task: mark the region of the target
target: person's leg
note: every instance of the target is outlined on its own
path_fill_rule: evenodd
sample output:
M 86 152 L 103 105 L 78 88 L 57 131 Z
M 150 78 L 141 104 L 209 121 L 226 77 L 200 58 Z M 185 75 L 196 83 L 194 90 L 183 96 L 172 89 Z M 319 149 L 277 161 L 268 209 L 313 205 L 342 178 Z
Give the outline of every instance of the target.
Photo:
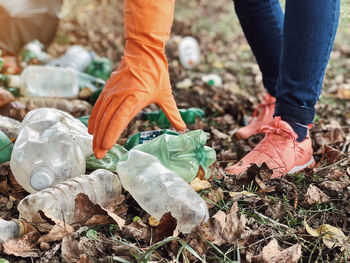
M 263 83 L 269 94 L 264 97 L 264 101 L 260 104 L 254 112 L 251 120 L 248 125 L 238 130 L 235 134 L 236 138 L 245 139 L 253 135 L 258 133 L 262 126 L 271 121 L 275 108 L 275 98 L 277 82 L 279 70 L 283 32 L 283 27 L 284 15 L 279 0 L 233 0 L 236 12 L 244 33 L 256 59 L 262 73 Z
M 276 96 L 276 105 L 275 116 L 281 116 L 282 120 L 287 121 L 298 135 L 298 141 L 302 141 L 306 137 L 308 124 L 312 124 L 315 113 L 314 107 L 321 92 L 325 70 L 327 65 L 332 48 L 339 20 L 340 0 L 286 0 L 284 34 L 282 52 Z
M 273 172 L 273 177 L 281 176 L 287 173 L 294 173 L 314 164 L 311 140 L 307 133 L 308 129 L 307 125 L 312 123 L 315 113 L 314 106 L 320 94 L 325 70 L 327 65 L 335 36 L 339 18 L 340 0 L 287 0 L 286 5 L 284 32 L 281 61 L 276 95 L 277 99 L 276 103 L 275 118 L 269 125 L 263 127 L 262 131 L 266 134 L 265 138 L 247 155 L 235 165 L 225 169 L 227 174 L 237 175 L 247 170 L 250 165 L 266 163 Z
M 253 52 L 262 73 L 264 86 L 268 90 L 269 94 L 275 97 L 277 80 L 279 73 L 279 69 L 281 52 L 283 35 L 283 27 L 284 15 L 279 0 L 233 0 L 236 12 L 246 38 Z

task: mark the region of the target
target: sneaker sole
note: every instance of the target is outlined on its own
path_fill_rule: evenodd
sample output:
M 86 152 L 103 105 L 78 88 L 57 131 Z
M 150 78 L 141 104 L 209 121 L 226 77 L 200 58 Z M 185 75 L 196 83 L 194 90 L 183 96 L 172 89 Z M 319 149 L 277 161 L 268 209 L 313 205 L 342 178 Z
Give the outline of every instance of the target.
M 305 164 L 300 166 L 296 166 L 291 170 L 286 174 L 293 174 L 298 172 L 308 167 L 313 167 L 313 166 L 315 162 L 313 156 L 312 156 L 310 160 Z

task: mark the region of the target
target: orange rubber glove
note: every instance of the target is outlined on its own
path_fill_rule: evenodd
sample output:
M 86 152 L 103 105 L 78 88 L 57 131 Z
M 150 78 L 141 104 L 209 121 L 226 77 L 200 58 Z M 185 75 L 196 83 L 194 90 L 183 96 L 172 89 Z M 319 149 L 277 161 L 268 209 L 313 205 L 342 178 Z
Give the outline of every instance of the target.
M 88 129 L 89 133 L 94 135 L 93 142 L 93 148 L 96 158 L 103 158 L 109 149 L 114 145 L 121 134 L 131 120 L 145 107 L 152 103 L 157 103 L 164 111 L 172 125 L 179 130 L 184 130 L 186 126 L 181 117 L 172 94 L 171 86 L 169 77 L 167 60 L 164 53 L 165 43 L 169 38 L 171 28 L 173 20 L 175 0 L 125 0 L 124 5 L 124 26 L 126 43 L 124 49 L 124 56 L 120 64 L 119 68 L 115 71 L 107 82 L 94 107 L 88 123 Z

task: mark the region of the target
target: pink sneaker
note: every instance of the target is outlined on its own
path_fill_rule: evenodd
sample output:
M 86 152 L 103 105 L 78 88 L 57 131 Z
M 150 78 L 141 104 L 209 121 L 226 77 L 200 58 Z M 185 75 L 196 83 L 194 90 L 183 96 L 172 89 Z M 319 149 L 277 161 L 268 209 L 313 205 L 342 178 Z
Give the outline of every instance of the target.
M 265 162 L 273 172 L 272 177 L 279 177 L 288 174 L 292 174 L 302 170 L 307 167 L 313 167 L 315 163 L 313 155 L 312 143 L 308 133 L 306 138 L 301 142 L 296 142 L 297 135 L 286 121 L 282 121 L 280 117 L 275 117 L 269 124 L 262 127 L 260 131 L 261 132 L 266 134 L 264 139 L 249 153 L 241 160 L 236 164 L 225 169 L 225 172 L 230 175 L 238 175 L 247 170 L 253 163 L 260 165 Z
M 259 104 L 253 113 L 252 117 L 247 126 L 244 127 L 239 129 L 235 134 L 236 138 L 241 139 L 246 139 L 253 135 L 257 134 L 261 128 L 262 126 L 267 124 L 273 120 L 273 116 L 275 109 L 275 104 L 276 100 L 272 95 L 268 94 L 264 96 L 264 102 Z

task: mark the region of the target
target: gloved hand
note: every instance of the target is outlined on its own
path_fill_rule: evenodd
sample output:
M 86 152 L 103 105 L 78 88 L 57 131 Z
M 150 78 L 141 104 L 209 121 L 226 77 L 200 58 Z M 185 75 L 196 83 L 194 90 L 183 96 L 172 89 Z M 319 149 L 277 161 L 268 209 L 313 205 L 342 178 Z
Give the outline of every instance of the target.
M 124 5 L 124 26 L 126 43 L 124 49 L 124 56 L 120 64 L 119 68 L 115 71 L 107 82 L 94 107 L 88 125 L 88 129 L 89 133 L 94 135 L 93 142 L 93 148 L 96 158 L 103 158 L 107 152 L 114 144 L 128 124 L 137 114 L 142 109 L 152 103 L 157 103 L 163 110 L 174 127 L 179 130 L 184 130 L 186 126 L 181 117 L 172 94 L 168 70 L 167 60 L 164 53 L 165 42 L 169 39 L 170 32 L 173 19 L 175 0 L 125 0 Z

